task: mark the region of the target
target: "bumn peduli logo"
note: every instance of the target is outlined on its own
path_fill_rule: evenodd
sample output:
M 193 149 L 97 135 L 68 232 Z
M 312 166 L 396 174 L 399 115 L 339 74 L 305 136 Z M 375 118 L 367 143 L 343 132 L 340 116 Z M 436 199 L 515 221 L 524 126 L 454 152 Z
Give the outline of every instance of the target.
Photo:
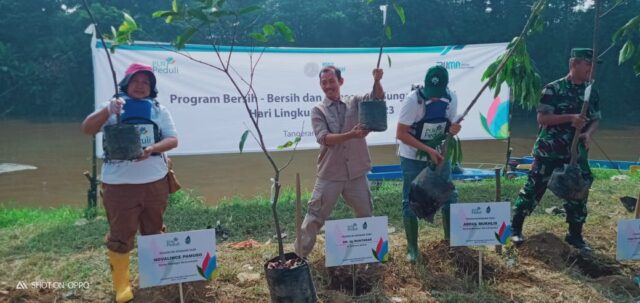
M 481 112 L 480 115 L 480 119 L 484 130 L 488 133 L 493 137 L 497 139 L 506 139 L 509 135 L 508 125 L 509 105 L 509 100 L 502 101 L 499 96 L 494 99 L 485 117 Z
M 154 73 L 163 74 L 178 74 L 179 72 L 178 66 L 176 63 L 175 59 L 172 57 L 167 57 L 166 59 L 162 60 L 156 60 L 152 61 L 152 65 Z

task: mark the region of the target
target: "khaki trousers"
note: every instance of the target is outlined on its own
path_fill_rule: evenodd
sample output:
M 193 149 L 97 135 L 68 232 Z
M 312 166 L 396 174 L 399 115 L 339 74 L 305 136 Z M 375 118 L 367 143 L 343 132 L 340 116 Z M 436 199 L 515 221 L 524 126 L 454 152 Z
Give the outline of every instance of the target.
M 300 257 L 307 257 L 314 247 L 316 240 L 316 236 L 335 207 L 339 196 L 342 195 L 346 202 L 353 210 L 356 217 L 368 217 L 372 216 L 373 208 L 371 194 L 368 181 L 366 175 L 347 181 L 334 181 L 317 178 L 311 198 L 308 204 L 308 210 L 301 227 L 301 241 L 294 244 L 296 252 Z
M 144 184 L 102 184 L 103 194 L 103 203 L 106 211 L 110 229 L 107 238 L 107 246 L 109 250 L 120 253 L 127 253 L 133 249 L 134 245 L 134 237 L 139 228 L 141 235 L 147 235 L 158 234 L 162 232 L 163 224 L 163 214 L 167 205 L 169 193 L 167 178 L 165 177 L 160 180 Z

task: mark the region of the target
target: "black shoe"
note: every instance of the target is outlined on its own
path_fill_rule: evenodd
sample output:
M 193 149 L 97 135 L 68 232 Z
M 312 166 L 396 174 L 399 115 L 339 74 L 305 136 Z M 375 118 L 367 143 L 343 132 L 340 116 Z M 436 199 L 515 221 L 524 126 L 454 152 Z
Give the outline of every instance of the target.
M 589 253 L 593 251 L 593 249 L 583 240 L 582 236 L 577 235 L 573 235 L 569 233 L 565 237 L 565 241 L 572 246 L 577 249 L 583 252 Z
M 523 212 L 516 212 L 513 217 L 512 219 L 511 232 L 511 240 L 514 244 L 515 245 L 519 245 L 523 243 L 525 239 L 522 233 L 523 225 L 524 221 L 526 217 Z
M 516 232 L 512 231 L 512 233 L 511 240 L 514 245 L 518 246 L 522 244 L 525 240 L 524 237 L 521 232 Z

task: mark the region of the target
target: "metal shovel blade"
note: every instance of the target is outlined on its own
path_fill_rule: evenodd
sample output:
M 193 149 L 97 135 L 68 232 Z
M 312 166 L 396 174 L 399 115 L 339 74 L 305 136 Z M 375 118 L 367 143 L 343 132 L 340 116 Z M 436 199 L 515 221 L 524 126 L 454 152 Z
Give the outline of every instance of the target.
M 625 197 L 620 197 L 620 201 L 628 212 L 634 212 L 635 210 L 636 205 L 637 201 L 637 198 L 632 197 L 628 196 L 623 196 Z
M 581 201 L 587 197 L 590 185 L 590 182 L 586 181 L 582 175 L 582 171 L 577 165 L 565 164 L 564 167 L 555 169 L 548 183 L 548 187 L 558 198 L 575 201 Z
M 455 187 L 449 179 L 449 169 L 434 169 L 430 167 L 426 167 L 412 182 L 410 187 L 409 200 L 410 206 L 418 218 L 425 219 L 432 218 L 435 214 L 444 204 L 450 197 Z

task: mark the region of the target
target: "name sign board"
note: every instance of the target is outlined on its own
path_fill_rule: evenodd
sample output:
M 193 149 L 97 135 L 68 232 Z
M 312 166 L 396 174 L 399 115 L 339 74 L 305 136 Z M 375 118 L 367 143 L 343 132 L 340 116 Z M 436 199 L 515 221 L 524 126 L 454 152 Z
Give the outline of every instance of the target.
M 141 288 L 203 280 L 210 280 L 215 275 L 217 267 L 216 256 L 216 241 L 214 228 L 213 229 L 199 230 L 143 236 L 137 236 L 138 245 L 139 283 Z
M 636 260 L 640 259 L 640 219 L 632 219 L 628 220 L 618 220 L 617 241 L 617 249 L 616 260 Z
M 451 246 L 472 246 L 495 245 L 506 245 L 510 238 L 510 202 L 487 202 L 485 203 L 459 203 L 451 204 L 450 239 Z
M 383 263 L 388 260 L 389 247 L 388 242 L 388 220 L 386 216 L 384 217 L 372 217 L 348 219 L 326 221 L 325 230 L 326 241 L 325 266 L 329 267 L 356 264 L 381 262 Z

